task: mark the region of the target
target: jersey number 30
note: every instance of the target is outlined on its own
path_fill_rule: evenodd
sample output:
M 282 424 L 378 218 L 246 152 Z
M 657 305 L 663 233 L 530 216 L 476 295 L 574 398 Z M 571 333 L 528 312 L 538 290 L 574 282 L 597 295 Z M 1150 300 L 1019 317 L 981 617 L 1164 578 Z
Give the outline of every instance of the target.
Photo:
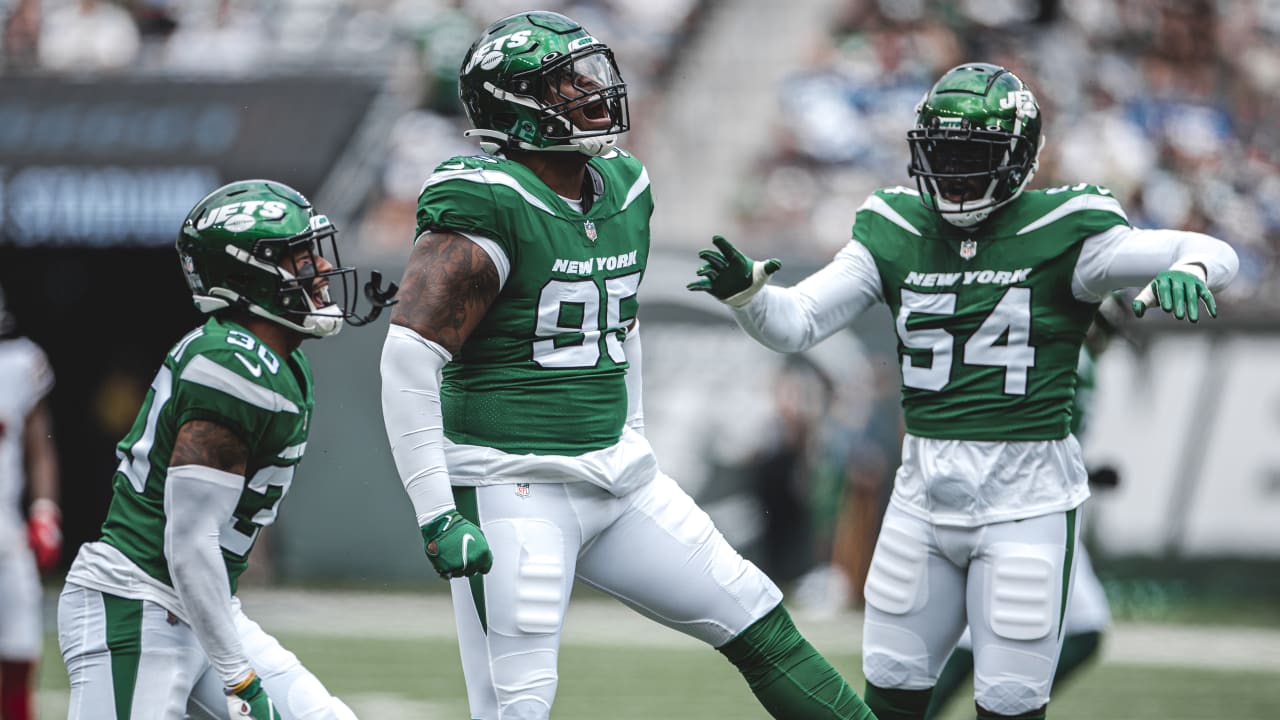
M 964 345 L 962 361 L 965 365 L 1003 367 L 1005 371 L 1003 393 L 1010 395 L 1026 394 L 1028 369 L 1035 366 L 1036 349 L 1030 346 L 1031 309 L 1030 288 L 1011 287 Z M 903 386 L 917 389 L 935 391 L 941 390 L 950 382 L 953 372 L 955 337 L 942 328 L 910 330 L 907 326 L 908 319 L 913 313 L 934 315 L 954 315 L 957 297 L 955 293 L 919 293 L 902 288 L 901 304 L 896 321 L 898 335 L 906 348 L 931 351 L 933 360 L 927 365 L 916 365 L 909 354 L 902 357 Z

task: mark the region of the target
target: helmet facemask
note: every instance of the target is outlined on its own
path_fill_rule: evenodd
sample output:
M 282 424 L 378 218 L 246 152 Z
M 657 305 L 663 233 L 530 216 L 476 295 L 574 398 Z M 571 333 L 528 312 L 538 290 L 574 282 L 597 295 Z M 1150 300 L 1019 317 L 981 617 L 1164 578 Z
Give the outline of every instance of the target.
M 1030 181 L 1036 171 L 1039 146 L 1032 147 L 1029 140 L 1021 135 L 998 130 L 944 129 L 935 123 L 934 127 L 913 129 L 908 132 L 908 141 L 911 152 L 910 174 L 916 178 L 919 191 L 930 207 L 954 225 L 968 227 L 983 221 L 996 209 L 1016 198 Z
M 338 334 L 345 318 L 354 316 L 359 284 L 356 268 L 341 266 L 336 229 L 323 214 L 311 217 L 311 230 L 289 238 L 259 240 L 253 251 L 254 258 L 277 258 L 274 267 L 277 274 L 277 298 L 284 311 L 282 315 L 266 312 L 262 306 L 251 306 L 250 311 L 277 321 L 301 332 L 320 337 Z M 335 286 L 339 302 L 333 301 Z
M 542 100 L 540 131 L 541 136 L 554 144 L 545 149 L 575 150 L 590 155 L 599 155 L 614 145 L 618 134 L 627 130 L 629 117 L 625 84 L 619 74 L 611 51 L 606 47 L 597 45 L 557 58 L 545 56 L 543 69 L 523 74 L 532 78 L 517 76 L 512 80 L 517 84 L 534 83 Z

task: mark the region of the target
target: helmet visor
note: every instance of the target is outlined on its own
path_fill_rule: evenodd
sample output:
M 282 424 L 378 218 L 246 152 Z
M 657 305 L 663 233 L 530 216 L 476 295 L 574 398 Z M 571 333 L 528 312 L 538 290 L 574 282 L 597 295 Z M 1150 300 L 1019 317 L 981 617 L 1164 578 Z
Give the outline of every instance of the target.
M 598 46 L 572 53 L 542 69 L 542 101 L 545 105 L 544 118 L 554 121 L 545 123 L 544 136 L 557 139 L 619 133 L 627 129 L 626 85 L 622 79 L 611 52 L 607 47 Z

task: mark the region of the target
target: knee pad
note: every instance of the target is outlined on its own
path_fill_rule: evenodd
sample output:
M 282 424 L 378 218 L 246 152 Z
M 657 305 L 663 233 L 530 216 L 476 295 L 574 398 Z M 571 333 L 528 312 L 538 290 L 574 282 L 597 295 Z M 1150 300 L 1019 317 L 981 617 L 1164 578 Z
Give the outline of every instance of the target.
M 1056 664 L 1056 644 L 1046 641 L 1028 649 L 998 645 L 987 645 L 980 649 L 980 655 L 975 655 L 974 684 L 975 700 L 979 706 L 994 714 L 1015 716 L 1035 710 L 1048 703 Z
M 987 619 L 996 636 L 1012 640 L 1029 641 L 1047 637 L 1057 624 L 1059 602 L 1063 593 L 1061 568 L 1037 546 L 1018 545 L 994 559 L 991 566 L 990 585 L 987 590 Z
M 521 652 L 493 658 L 493 671 L 499 720 L 545 720 L 549 716 L 557 685 L 556 660 L 556 651 L 544 649 L 530 652 Z
M 868 619 L 864 627 L 863 670 L 866 680 L 879 687 L 889 689 L 918 690 L 932 687 L 936 679 L 929 671 L 930 660 L 926 644 L 922 638 L 906 629 L 875 623 Z
M 1002 678 L 994 683 L 984 683 L 979 676 L 975 676 L 975 703 L 988 713 L 1004 716 L 1018 716 L 1039 709 L 1049 702 L 1048 684 L 1041 687 L 1034 687 L 1013 679 Z

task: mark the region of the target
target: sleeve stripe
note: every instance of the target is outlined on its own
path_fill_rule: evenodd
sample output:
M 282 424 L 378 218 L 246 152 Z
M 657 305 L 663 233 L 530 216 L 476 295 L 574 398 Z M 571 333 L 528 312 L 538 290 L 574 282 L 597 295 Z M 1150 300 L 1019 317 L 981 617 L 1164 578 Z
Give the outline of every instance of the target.
M 499 288 L 505 287 L 506 282 L 510 274 L 510 261 L 504 249 L 495 241 L 487 237 L 473 233 L 459 232 L 465 237 L 471 240 L 484 250 L 494 264 L 499 276 Z
M 175 361 L 180 361 L 190 343 L 204 335 L 204 328 L 200 327 L 190 332 L 184 337 L 179 342 L 171 352 L 171 355 Z
M 301 458 L 305 451 L 307 443 L 304 442 L 300 444 L 287 447 L 278 454 L 278 458 L 284 460 L 295 460 Z
M 275 391 L 259 385 L 220 365 L 203 355 L 198 355 L 191 360 L 183 370 L 179 380 L 204 386 L 222 392 L 252 405 L 271 412 L 282 411 L 298 414 L 300 411 L 296 404 Z
M 1074 197 L 1017 232 L 1016 235 L 1022 235 L 1041 228 L 1066 216 L 1078 212 L 1092 210 L 1108 212 L 1112 212 L 1128 223 L 1128 219 L 1119 202 L 1115 198 L 1096 195 L 1080 195 Z
M 867 199 L 859 210 L 867 210 L 883 217 L 894 224 L 919 237 L 923 234 L 880 197 L 873 195 Z
M 555 212 L 535 196 L 521 186 L 516 179 L 502 172 L 489 172 L 479 167 L 453 171 L 436 172 L 426 180 L 419 194 L 434 185 L 451 180 L 459 180 L 481 184 L 506 186 L 516 191 L 530 205 L 552 216 L 556 216 Z
M 625 210 L 632 202 L 638 198 L 643 191 L 649 187 L 650 181 L 647 173 L 647 169 L 643 168 L 641 174 L 629 190 L 621 207 L 621 210 Z

